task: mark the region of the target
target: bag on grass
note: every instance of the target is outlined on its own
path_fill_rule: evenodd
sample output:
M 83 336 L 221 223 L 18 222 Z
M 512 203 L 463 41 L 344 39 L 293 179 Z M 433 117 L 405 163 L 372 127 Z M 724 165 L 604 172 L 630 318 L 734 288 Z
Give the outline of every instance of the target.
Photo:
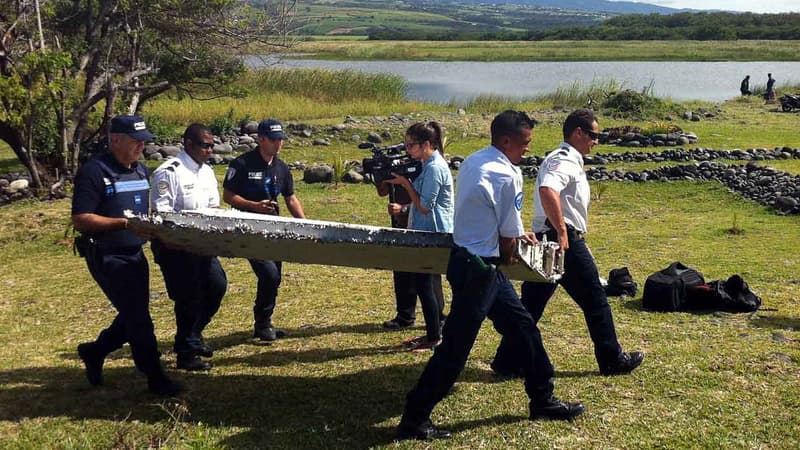
M 605 287 L 605 292 L 607 296 L 623 296 L 634 297 L 638 290 L 638 285 L 634 280 L 627 267 L 623 267 L 616 269 L 612 269 L 609 273 L 607 284 Z
M 649 276 L 645 282 L 643 296 L 643 306 L 647 309 L 666 312 L 683 310 L 687 300 L 687 291 L 698 286 L 706 284 L 703 275 L 698 271 L 688 267 L 679 262 L 673 262 L 668 267 Z
M 758 310 L 761 304 L 761 298 L 756 295 L 739 275 L 734 275 L 725 280 L 715 280 L 691 290 L 688 295 L 685 309 L 700 310 L 717 310 L 731 312 L 752 312 Z

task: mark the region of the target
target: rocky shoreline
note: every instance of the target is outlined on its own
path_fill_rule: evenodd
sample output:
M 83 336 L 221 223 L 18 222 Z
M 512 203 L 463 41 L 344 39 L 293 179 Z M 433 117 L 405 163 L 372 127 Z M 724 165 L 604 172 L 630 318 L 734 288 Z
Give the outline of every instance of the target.
M 775 209 L 783 214 L 800 214 L 800 176 L 794 176 L 769 167 L 756 166 L 755 161 L 800 159 L 800 149 L 787 147 L 721 150 L 677 147 L 652 152 L 636 151 L 617 153 L 598 153 L 585 156 L 584 163 L 589 167 L 586 172 L 589 180 L 638 182 L 657 181 L 717 181 L 746 198 Z M 399 134 L 412 121 L 429 119 L 427 112 L 407 115 L 395 114 L 384 117 L 355 118 L 347 116 L 341 124 L 329 126 L 319 126 L 288 122 L 284 124 L 292 146 L 328 146 L 334 141 L 353 143 L 370 142 L 378 145 L 399 140 Z M 241 124 L 239 129 L 226 135 L 214 137 L 215 147 L 208 164 L 226 164 L 242 153 L 256 148 L 257 121 L 249 121 Z M 33 196 L 27 174 L 21 173 L 0 174 L 0 205 Z M 292 169 L 303 171 L 303 180 L 308 183 L 331 183 L 334 177 L 334 168 L 327 164 L 316 164 L 309 166 L 303 161 L 287 162 Z M 182 149 L 181 143 L 147 143 L 142 156 L 149 161 L 160 161 L 177 155 Z M 661 167 L 637 172 L 618 169 L 608 169 L 603 165 L 619 163 L 661 163 L 665 162 L 695 162 L 691 164 Z M 348 161 L 344 163 L 342 182 L 357 183 L 369 181 L 363 172 L 360 161 Z M 530 156 L 523 159 L 520 164 L 523 174 L 534 178 L 544 157 Z M 697 137 L 690 133 L 663 136 L 665 142 L 696 142 Z M 447 155 L 450 167 L 456 171 L 464 158 L 460 156 Z M 64 196 L 60 181 L 51 189 L 50 198 L 60 198 Z M 739 165 L 711 162 L 719 159 L 734 161 L 748 161 L 747 165 Z M 624 142 L 635 142 L 643 137 L 629 133 Z M 465 114 L 461 111 L 449 114 L 464 120 Z M 633 148 L 637 145 L 622 144 Z

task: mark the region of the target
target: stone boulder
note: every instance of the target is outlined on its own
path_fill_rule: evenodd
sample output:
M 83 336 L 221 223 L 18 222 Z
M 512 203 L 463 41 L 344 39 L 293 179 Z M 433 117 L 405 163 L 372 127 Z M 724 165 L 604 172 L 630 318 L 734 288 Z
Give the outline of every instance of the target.
M 355 184 L 364 182 L 364 177 L 355 170 L 349 170 L 342 176 L 342 181 L 348 183 L 353 183 Z
M 177 156 L 180 153 L 181 149 L 180 147 L 172 145 L 167 145 L 167 146 L 160 147 L 159 152 L 164 158 L 173 157 Z
M 307 183 L 329 183 L 333 181 L 334 175 L 334 171 L 332 167 L 325 165 L 315 165 L 304 170 L 303 177 L 303 181 Z
M 242 134 L 254 134 L 258 132 L 258 122 L 254 121 L 248 121 L 244 123 L 243 123 L 241 127 L 241 130 Z

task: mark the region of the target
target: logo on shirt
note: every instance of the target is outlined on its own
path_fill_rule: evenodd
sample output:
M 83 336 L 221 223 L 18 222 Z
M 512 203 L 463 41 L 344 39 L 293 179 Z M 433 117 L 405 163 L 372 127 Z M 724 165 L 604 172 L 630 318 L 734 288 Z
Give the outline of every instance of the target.
M 142 199 L 141 195 L 137 195 L 139 194 L 135 195 L 134 196 L 134 204 L 137 205 L 141 205 L 142 203 Z
M 160 195 L 163 195 L 167 193 L 169 188 L 169 184 L 167 180 L 162 180 L 157 183 L 157 190 Z
M 558 159 L 550 159 L 547 164 L 547 169 L 551 171 L 554 171 L 558 169 L 561 161 Z
M 524 195 L 523 192 L 520 192 L 516 195 L 515 200 L 515 207 L 517 211 L 521 211 L 522 208 Z
M 234 168 L 228 168 L 226 175 L 226 179 L 229 180 L 230 180 L 234 177 L 236 173 L 236 169 Z
M 260 180 L 263 178 L 263 172 L 259 171 L 260 172 L 248 172 L 248 177 L 249 179 Z

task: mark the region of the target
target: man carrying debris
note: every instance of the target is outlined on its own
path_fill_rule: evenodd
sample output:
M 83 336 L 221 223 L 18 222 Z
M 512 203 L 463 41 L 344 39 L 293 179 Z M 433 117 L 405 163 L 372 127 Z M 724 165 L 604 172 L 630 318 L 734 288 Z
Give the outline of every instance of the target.
M 280 122 L 273 119 L 267 119 L 260 122 L 258 127 L 257 148 L 241 155 L 230 163 L 223 184 L 223 200 L 234 208 L 245 211 L 271 215 L 279 215 L 278 197 L 282 195 L 286 206 L 292 216 L 301 219 L 305 218 L 302 206 L 294 192 L 292 175 L 287 165 L 277 157 L 286 137 Z M 285 335 L 284 330 L 277 330 L 273 327 L 272 319 L 281 278 L 282 262 L 276 261 L 250 259 L 250 264 L 258 279 L 254 310 L 254 337 L 264 341 L 272 341 Z
M 521 291 L 522 302 L 537 324 L 543 313 L 546 305 L 560 284 L 581 308 L 595 347 L 595 355 L 602 375 L 628 374 L 642 363 L 643 357 L 641 352 L 624 353 L 618 341 L 611 309 L 604 289 L 600 282 L 597 266 L 584 239 L 587 229 L 590 188 L 583 166 L 583 155 L 588 155 L 600 136 L 598 121 L 590 109 L 580 109 L 573 112 L 566 118 L 562 129 L 564 141 L 544 159 L 539 170 L 534 195 L 535 212 L 532 228 L 539 240 L 545 238 L 557 243 L 565 253 L 565 272 L 557 283 L 524 282 Z M 504 336 L 491 367 L 500 375 L 517 376 L 524 373 L 524 367 L 520 363 L 520 357 L 526 350 L 525 346 Z
M 152 319 L 149 312 L 149 266 L 142 249 L 145 239 L 128 229 L 128 221 L 124 214 L 125 209 L 140 214 L 148 214 L 149 186 L 147 168 L 139 162 L 144 148 L 144 143 L 154 137 L 146 128 L 144 120 L 137 116 L 118 116 L 111 120 L 110 139 L 110 151 L 97 156 L 83 165 L 76 175 L 72 206 L 72 223 L 81 235 L 76 241 L 76 247 L 86 261 L 90 273 L 118 312 L 109 326 L 101 332 L 95 341 L 79 344 L 77 353 L 85 365 L 87 380 L 94 386 L 103 384 L 103 364 L 107 355 L 129 342 L 135 366 L 146 375 L 149 390 L 159 395 L 172 396 L 180 392 L 182 387 L 167 376 L 162 369 Z
M 212 357 L 213 349 L 204 341 L 202 333 L 218 310 L 227 288 L 227 277 L 217 257 L 196 255 L 182 250 L 169 248 L 155 238 L 151 243 L 154 259 L 160 266 L 169 296 L 174 302 L 176 329 L 174 347 L 177 357 L 177 367 L 188 371 L 209 370 L 212 366 L 199 357 Z M 191 124 L 185 131 L 183 137 L 184 150 L 160 165 L 153 174 L 153 184 L 155 188 L 151 192 L 151 209 L 160 212 L 176 212 L 219 207 L 220 203 L 217 179 L 212 168 L 205 163 L 212 154 L 214 143 L 212 132 L 202 124 Z
M 534 242 L 533 233 L 525 233 L 520 216 L 523 201 L 522 176 L 516 165 L 528 150 L 535 121 L 522 112 L 508 110 L 496 116 L 491 125 L 492 145 L 468 157 L 460 167 L 456 184 L 453 248 L 450 255 L 446 276 L 453 290 L 451 311 L 444 326 L 442 342 L 435 350 L 416 385 L 407 396 L 407 401 L 397 432 L 398 439 L 429 439 L 450 437 L 450 433 L 433 425 L 429 417 L 435 405 L 444 398 L 463 369 L 484 319 L 488 317 L 500 333 L 521 343 L 524 350 L 519 354 L 525 373 L 525 388 L 530 400 L 530 419 L 570 420 L 584 412 L 583 404 L 563 402 L 553 396 L 553 368 L 545 350 L 535 322 L 521 304 L 512 284 L 496 265 L 512 263 L 518 239 Z

